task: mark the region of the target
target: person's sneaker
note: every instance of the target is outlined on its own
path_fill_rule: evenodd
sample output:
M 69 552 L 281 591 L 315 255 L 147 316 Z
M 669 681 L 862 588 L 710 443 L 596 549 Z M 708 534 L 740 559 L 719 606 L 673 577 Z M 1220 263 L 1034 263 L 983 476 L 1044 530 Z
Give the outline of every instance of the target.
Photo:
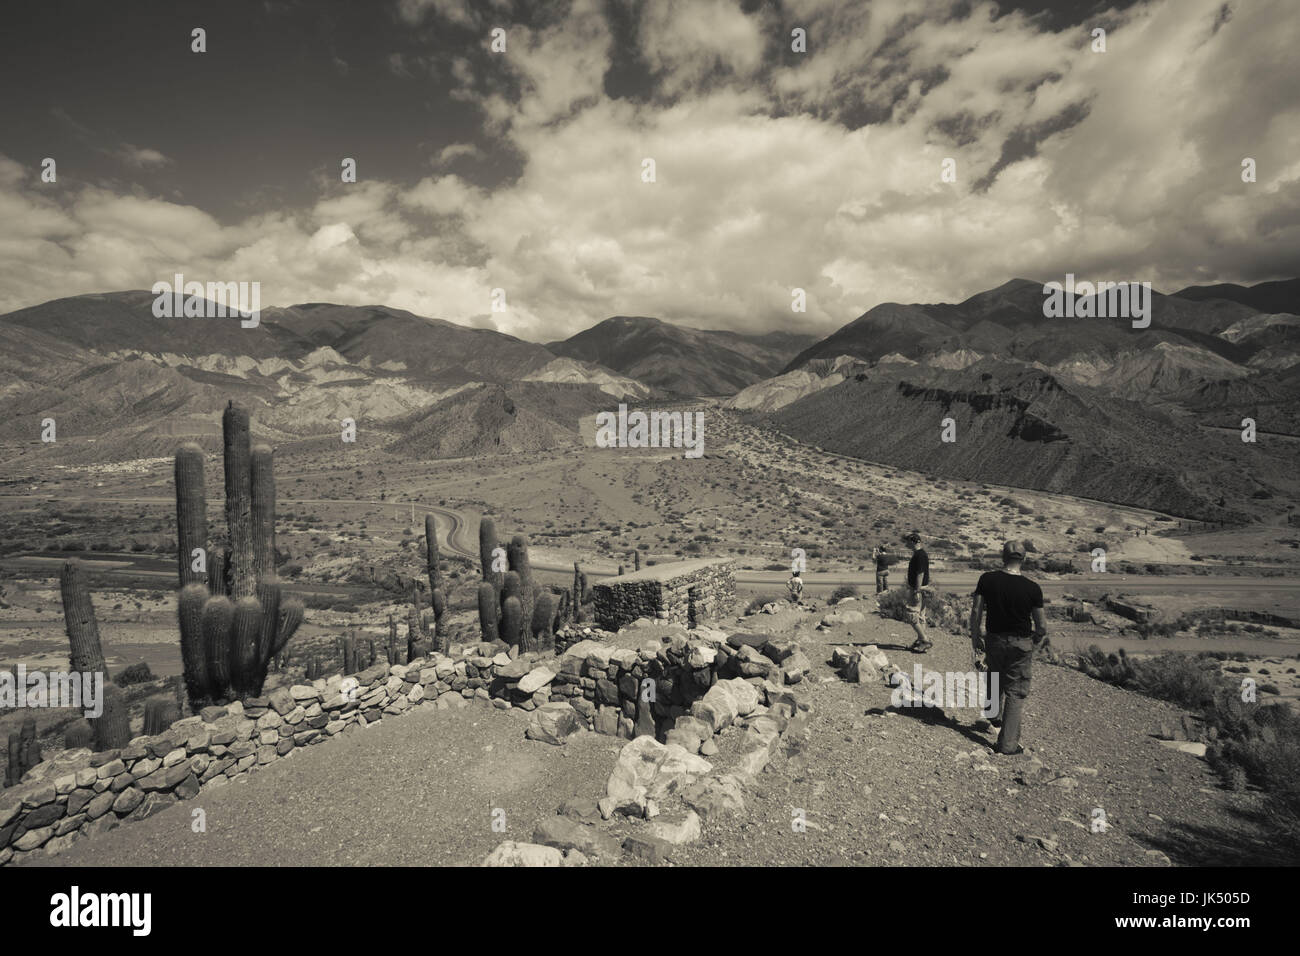
M 911 645 L 909 650 L 914 653 L 924 653 L 933 647 L 933 642 L 918 640 Z
M 988 732 L 994 728 L 994 724 L 989 720 L 981 718 L 976 720 L 973 725 L 974 730 L 984 733 Z
M 999 750 L 995 746 L 992 751 L 999 756 L 1018 756 L 1023 755 L 1025 751 L 1023 746 L 1019 746 L 1013 751 L 1006 752 Z

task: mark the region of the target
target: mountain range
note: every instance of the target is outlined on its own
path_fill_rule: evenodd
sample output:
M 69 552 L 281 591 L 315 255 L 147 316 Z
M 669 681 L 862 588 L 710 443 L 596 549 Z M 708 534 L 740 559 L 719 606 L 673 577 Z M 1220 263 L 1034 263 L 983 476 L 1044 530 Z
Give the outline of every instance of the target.
M 1300 280 L 1188 287 L 1170 296 L 1152 292 L 1150 326 L 1137 329 L 1125 318 L 1047 318 L 1042 282 L 1017 278 L 955 304 L 880 304 L 822 339 L 796 331 L 753 334 L 689 328 L 650 317 L 614 316 L 563 340 L 541 344 L 388 307 L 310 303 L 264 310 L 254 329 L 229 319 L 158 319 L 152 314 L 153 293 L 129 290 L 60 299 L 0 316 L 0 443 L 30 446 L 41 418 L 55 417 L 61 437 L 85 438 L 48 451 L 64 464 L 166 456 L 182 437 L 216 447 L 219 411 L 230 397 L 250 404 L 261 436 L 289 446 L 336 435 L 341 419 L 352 418 L 392 453 L 428 458 L 515 452 L 579 443 L 579 420 L 612 406 L 705 397 L 827 450 L 951 476 L 1063 491 L 1218 520 L 1235 520 L 1250 511 L 1241 504 L 1287 490 L 1274 442 L 1263 442 L 1246 457 L 1236 432 L 1251 417 L 1261 435 L 1300 435 Z M 954 419 L 958 442 L 938 441 L 942 418 Z

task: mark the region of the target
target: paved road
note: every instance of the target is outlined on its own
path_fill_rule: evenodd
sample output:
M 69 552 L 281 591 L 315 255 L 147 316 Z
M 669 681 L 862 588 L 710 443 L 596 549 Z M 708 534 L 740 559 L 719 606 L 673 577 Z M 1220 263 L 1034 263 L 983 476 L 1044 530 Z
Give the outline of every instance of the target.
M 1176 594 L 1185 591 L 1240 603 L 1244 595 L 1274 596 L 1300 593 L 1300 576 L 1270 577 L 1195 575 L 1138 575 L 1111 573 L 1103 575 L 1077 575 L 1043 583 L 1045 593 L 1053 597 L 1083 586 L 1102 585 L 1133 594 Z M 477 529 L 479 514 L 417 502 L 413 502 L 417 516 L 421 512 L 437 515 L 440 546 L 445 552 L 478 561 Z M 874 583 L 871 572 L 812 572 L 804 575 L 805 588 L 815 593 L 845 584 L 864 586 Z M 934 572 L 936 586 L 946 590 L 972 590 L 980 572 L 964 570 Z M 741 570 L 735 574 L 738 585 L 782 586 L 789 577 L 787 572 Z M 366 504 L 387 507 L 409 507 L 413 503 L 365 499 L 321 499 L 281 498 L 282 503 L 323 505 Z M 89 495 L 58 497 L 59 502 L 128 503 L 172 504 L 171 497 L 141 497 L 111 498 Z M 533 569 L 567 575 L 572 574 L 572 564 L 533 560 Z M 49 495 L 3 495 L 0 499 L 49 500 Z M 174 577 L 174 571 L 134 571 L 142 576 Z M 891 572 L 891 579 L 897 584 L 904 572 L 900 566 Z M 587 570 L 591 579 L 613 576 L 605 572 Z M 1 567 L 23 560 L 23 556 L 14 556 L 0 562 Z M 331 586 L 303 585 L 303 590 L 328 590 Z M 352 590 L 341 585 L 342 591 Z

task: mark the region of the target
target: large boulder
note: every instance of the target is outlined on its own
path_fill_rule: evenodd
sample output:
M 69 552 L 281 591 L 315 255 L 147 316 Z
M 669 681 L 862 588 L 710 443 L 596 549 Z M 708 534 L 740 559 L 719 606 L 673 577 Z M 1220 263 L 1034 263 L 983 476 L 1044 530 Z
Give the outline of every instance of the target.
M 715 734 L 740 717 L 752 713 L 759 703 L 758 689 L 740 677 L 716 682 L 703 697 L 692 705 L 691 711 L 692 715 L 708 723 Z
M 574 850 L 564 853 L 554 847 L 537 844 L 506 841 L 493 850 L 481 865 L 487 867 L 504 867 L 513 866 L 536 867 L 555 867 L 585 865 L 588 861 L 580 851 Z
M 648 800 L 660 801 L 669 794 L 681 790 L 712 770 L 712 764 L 677 744 L 660 744 L 653 737 L 641 736 L 631 741 L 622 748 L 615 767 L 607 782 L 607 800 L 610 811 L 645 817 Z

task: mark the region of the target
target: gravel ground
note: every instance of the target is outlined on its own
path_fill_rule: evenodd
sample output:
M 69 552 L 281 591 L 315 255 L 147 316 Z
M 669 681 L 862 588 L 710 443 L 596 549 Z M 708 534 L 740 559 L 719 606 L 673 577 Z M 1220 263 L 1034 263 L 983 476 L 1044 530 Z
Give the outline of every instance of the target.
M 418 711 L 331 739 L 189 801 L 170 806 L 147 820 L 125 824 L 104 835 L 78 843 L 64 853 L 32 862 L 50 866 L 118 866 L 477 865 L 503 840 L 529 841 L 540 817 L 553 814 L 565 798 L 602 793 L 621 741 L 585 732 L 560 748 L 524 739 L 525 715 L 472 705 L 457 711 Z M 192 810 L 206 811 L 207 833 L 191 832 Z M 494 807 L 505 811 L 505 832 L 492 831 Z
M 1258 795 L 1226 792 L 1201 759 L 1163 747 L 1148 732 L 1183 713 L 1173 706 L 1113 688 L 1068 669 L 1036 663 L 1024 732 L 1025 758 L 992 755 L 993 735 L 976 730 L 977 710 L 889 712 L 891 689 L 883 684 L 846 684 L 826 664 L 834 643 L 875 643 L 907 674 L 918 661 L 926 670 L 967 671 L 971 666 L 967 641 L 955 635 L 932 631 L 935 648 L 925 656 L 907 653 L 910 629 L 869 613 L 867 623 L 814 632 L 820 612 L 754 615 L 727 629 L 799 636 L 814 664 L 804 691 L 813 708 L 806 734 L 789 734 L 782 751 L 750 788 L 745 812 L 707 819 L 701 842 L 672 849 L 669 862 L 678 865 L 1166 865 L 1297 863 L 1272 841 Z M 558 748 L 523 739 L 526 714 L 471 706 L 458 711 L 422 711 L 326 742 L 227 786 L 82 843 L 39 865 L 476 865 L 502 840 L 530 841 L 536 823 L 571 797 L 584 802 L 600 797 L 622 741 L 585 732 Z M 1033 756 L 1071 782 L 1027 784 L 1016 780 Z M 720 753 L 709 758 L 719 773 L 728 772 L 742 732 L 731 727 L 718 738 Z M 646 825 L 621 819 L 606 828 L 619 838 Z M 191 832 L 192 810 L 206 811 L 207 833 Z M 493 808 L 504 809 L 506 829 L 493 832 Z M 1102 833 L 1089 826 L 1100 808 L 1109 827 Z
M 974 730 L 977 710 L 888 712 L 890 687 L 844 683 L 826 664 L 833 642 L 877 643 L 895 665 L 909 674 L 918 660 L 926 670 L 968 671 L 971 666 L 967 639 L 930 630 L 936 647 L 924 656 L 907 652 L 913 633 L 903 624 L 869 615 L 867 622 L 822 635 L 810 629 L 820 615 L 783 614 L 748 617 L 742 628 L 799 634 L 814 664 L 808 698 L 813 706 L 810 731 L 802 745 L 795 742 L 759 776 L 744 814 L 708 821 L 700 843 L 674 851 L 673 861 L 688 865 L 1070 865 L 1253 865 L 1300 862 L 1273 844 L 1258 795 L 1228 793 L 1201 759 L 1163 747 L 1148 732 L 1184 712 L 1171 705 L 1117 689 L 1068 669 L 1036 662 L 1022 738 L 1027 757 L 1001 757 L 990 752 L 996 734 Z M 1076 782 L 1074 786 L 1018 784 L 1016 774 L 1032 756 Z M 1108 830 L 1095 834 L 1090 826 L 1096 807 L 1104 811 Z M 792 825 L 798 809 L 808 822 L 803 833 Z

